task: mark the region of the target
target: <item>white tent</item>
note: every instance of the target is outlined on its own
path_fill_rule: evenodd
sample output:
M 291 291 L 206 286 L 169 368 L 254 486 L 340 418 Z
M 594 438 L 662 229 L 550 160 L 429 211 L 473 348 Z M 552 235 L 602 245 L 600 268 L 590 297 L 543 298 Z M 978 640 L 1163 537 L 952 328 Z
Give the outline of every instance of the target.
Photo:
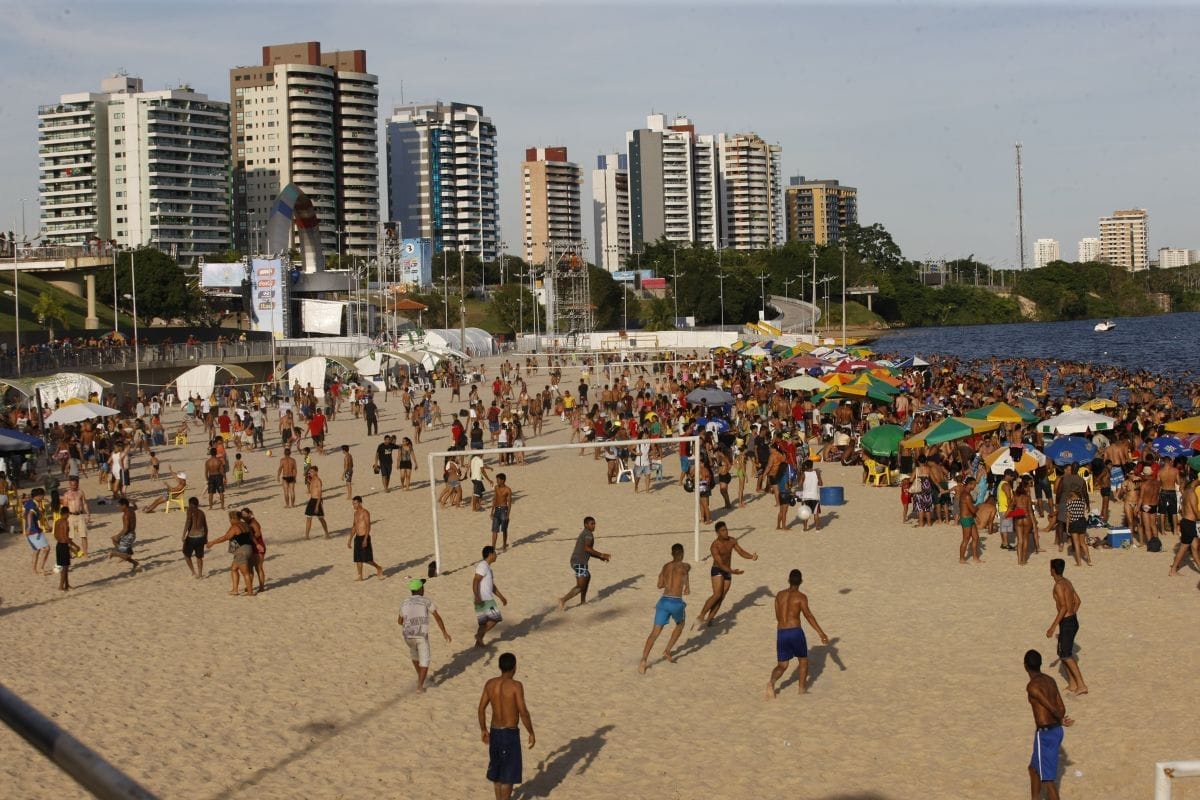
M 330 365 L 334 365 L 335 371 L 344 374 L 357 371 L 356 362 L 348 358 L 320 356 L 313 356 L 297 364 L 288 370 L 284 376 L 288 390 L 298 384 L 303 388 L 311 385 L 315 389 L 320 390 L 324 387 L 327 371 Z
M 469 357 L 482 357 L 499 354 L 499 349 L 493 336 L 486 331 L 478 328 L 468 327 L 465 331 L 465 343 L 458 329 L 444 329 L 426 330 L 424 344 L 433 349 L 446 347 L 463 352 Z
M 203 398 L 209 398 L 215 390 L 218 373 L 225 372 L 240 380 L 252 379 L 254 375 L 244 368 L 237 365 L 225 364 L 201 364 L 186 371 L 178 376 L 173 383 L 180 402 L 185 402 L 189 397 L 196 396 Z
M 61 406 L 49 415 L 44 422 L 48 424 L 58 424 L 62 425 L 78 423 L 82 421 L 99 417 L 110 416 L 118 414 L 118 410 L 87 402 L 80 402 Z
M 1080 408 L 1076 408 L 1036 424 L 1038 429 L 1043 434 L 1067 435 L 1092 431 L 1112 430 L 1115 423 L 1113 418 Z
M 51 405 L 71 399 L 87 400 L 93 392 L 98 398 L 102 397 L 103 390 L 112 387 L 111 383 L 95 376 L 82 373 L 60 373 L 53 376 L 33 382 L 34 393 L 41 391 L 42 402 Z

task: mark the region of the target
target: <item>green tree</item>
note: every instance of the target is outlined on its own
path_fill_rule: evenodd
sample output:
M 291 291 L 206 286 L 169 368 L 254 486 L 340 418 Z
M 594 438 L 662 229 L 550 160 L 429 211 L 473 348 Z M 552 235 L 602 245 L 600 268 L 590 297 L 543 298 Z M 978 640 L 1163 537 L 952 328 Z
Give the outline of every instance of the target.
M 67 323 L 67 311 L 62 302 L 48 291 L 41 291 L 32 307 L 32 313 L 38 318 L 39 323 L 47 325 L 48 331 L 48 340 L 54 340 L 54 327 L 52 323 L 57 321 L 61 327 L 65 328 Z
M 169 319 L 177 317 L 195 321 L 205 318 L 208 309 L 207 304 L 196 284 L 170 256 L 150 246 L 118 253 L 116 261 L 118 297 L 113 297 L 111 284 L 107 281 L 98 281 L 97 294 L 99 299 L 115 308 L 121 299 L 121 305 L 129 306 L 123 295 L 133 293 L 131 266 L 137 271 L 137 303 L 140 316 Z
M 842 236 L 849 249 L 854 251 L 862 259 L 880 270 L 898 270 L 904 261 L 900 248 L 896 244 L 888 231 L 879 222 L 868 226 L 850 225 L 843 229 Z
M 647 299 L 643 299 L 640 304 L 640 318 L 643 329 L 650 331 L 675 330 L 673 301 L 666 297 L 652 297 Z
M 622 320 L 623 304 L 620 284 L 616 282 L 608 271 L 589 265 L 589 278 L 590 298 L 593 309 L 594 330 L 613 330 L 619 328 Z
M 523 285 L 509 283 L 491 291 L 491 303 L 494 315 L 503 327 L 503 332 L 515 336 L 525 326 L 532 327 L 535 311 L 540 311 L 533 294 Z

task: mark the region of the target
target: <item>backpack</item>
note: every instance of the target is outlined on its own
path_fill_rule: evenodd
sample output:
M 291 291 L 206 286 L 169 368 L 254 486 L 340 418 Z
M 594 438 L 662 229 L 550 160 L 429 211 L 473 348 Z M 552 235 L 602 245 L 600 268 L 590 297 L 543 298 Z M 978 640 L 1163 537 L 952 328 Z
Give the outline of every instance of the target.
M 1160 538 L 1154 535 L 1147 543 L 1146 548 L 1148 552 L 1153 552 L 1157 553 L 1162 551 L 1162 543 Z

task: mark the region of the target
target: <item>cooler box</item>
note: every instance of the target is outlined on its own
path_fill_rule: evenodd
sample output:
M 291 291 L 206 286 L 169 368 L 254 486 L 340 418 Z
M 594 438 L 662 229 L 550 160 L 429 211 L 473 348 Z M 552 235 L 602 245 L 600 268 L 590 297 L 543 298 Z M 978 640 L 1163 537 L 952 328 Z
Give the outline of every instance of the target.
M 1126 543 L 1131 542 L 1131 530 L 1126 527 L 1122 528 L 1111 528 L 1106 536 L 1108 546 L 1115 549 L 1121 548 Z
M 844 487 L 838 486 L 823 486 L 820 491 L 820 504 L 823 506 L 839 506 L 845 504 L 844 493 Z

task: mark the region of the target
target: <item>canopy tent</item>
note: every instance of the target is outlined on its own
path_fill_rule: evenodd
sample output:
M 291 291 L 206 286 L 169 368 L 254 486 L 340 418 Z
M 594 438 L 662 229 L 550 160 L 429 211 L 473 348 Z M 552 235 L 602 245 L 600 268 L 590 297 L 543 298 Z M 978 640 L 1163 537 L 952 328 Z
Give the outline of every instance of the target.
M 1065 435 L 1090 431 L 1111 430 L 1115 423 L 1115 419 L 1080 408 L 1070 410 L 1039 423 L 1036 428 L 1043 434 L 1051 433 Z
M 6 386 L 19 392 L 27 398 L 35 397 L 40 390 L 42 404 L 57 405 L 67 400 L 74 399 L 86 400 L 94 393 L 100 398 L 104 390 L 112 387 L 111 383 L 99 377 L 84 373 L 58 373 L 52 376 L 36 379 L 0 379 L 0 386 Z
M 1038 418 L 1033 414 L 1003 402 L 999 402 L 965 412 L 964 416 L 975 419 L 982 419 L 1007 423 L 1029 424 L 1035 422 Z
M 42 439 L 14 429 L 0 429 L 0 452 L 19 452 L 44 449 L 45 445 Z
M 186 402 L 189 397 L 196 396 L 202 398 L 209 398 L 213 393 L 216 387 L 218 374 L 224 373 L 238 380 L 249 380 L 254 378 L 253 374 L 243 367 L 233 364 L 201 364 L 180 374 L 172 383 L 175 387 L 176 394 L 181 403 Z
M 72 424 L 95 418 L 117 415 L 119 410 L 88 402 L 65 404 L 53 412 L 45 419 L 46 424 Z
M 938 444 L 968 437 L 976 433 L 990 431 L 998 429 L 1002 423 L 994 421 L 982 420 L 960 417 L 948 417 L 903 441 L 901 446 L 908 448 Z
M 440 329 L 426 330 L 424 345 L 427 349 L 440 348 L 451 348 L 462 353 L 466 357 L 484 357 L 499 354 L 499 349 L 494 337 L 483 329 L 468 326 L 465 330 L 465 337 L 461 336 L 459 329 Z
M 356 371 L 356 363 L 353 359 L 341 357 L 314 356 L 300 362 L 288 370 L 284 376 L 286 387 L 290 389 L 298 384 L 303 388 L 310 385 L 315 389 L 320 390 L 324 388 L 327 372 L 331 368 L 336 372 L 345 375 Z

